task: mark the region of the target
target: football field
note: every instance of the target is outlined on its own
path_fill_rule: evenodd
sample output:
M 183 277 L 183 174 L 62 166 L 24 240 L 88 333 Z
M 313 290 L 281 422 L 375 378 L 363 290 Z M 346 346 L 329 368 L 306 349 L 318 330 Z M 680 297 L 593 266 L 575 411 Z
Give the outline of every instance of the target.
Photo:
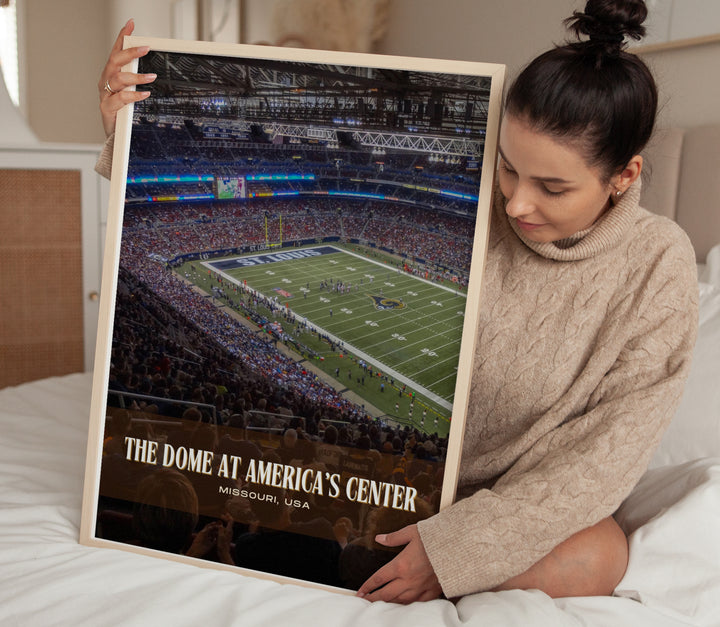
M 458 359 L 466 298 L 454 283 L 439 284 L 389 265 L 386 258 L 373 258 L 372 254 L 334 245 L 318 245 L 203 262 L 207 268 L 227 281 L 243 286 L 275 302 L 278 307 L 288 309 L 302 322 L 331 339 L 341 350 L 353 355 L 372 368 L 372 375 L 376 377 L 378 371 L 393 381 L 395 387 L 407 386 L 450 412 L 454 395 Z

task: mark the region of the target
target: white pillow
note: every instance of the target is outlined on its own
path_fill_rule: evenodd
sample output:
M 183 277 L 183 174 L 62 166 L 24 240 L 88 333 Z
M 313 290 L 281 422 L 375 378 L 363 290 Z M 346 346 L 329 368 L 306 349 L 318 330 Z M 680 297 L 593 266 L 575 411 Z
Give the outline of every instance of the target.
M 715 245 L 709 252 L 706 259 L 706 263 L 698 268 L 699 279 L 700 283 L 707 283 L 720 289 L 720 245 Z
M 713 248 L 708 255 L 706 265 L 700 268 L 699 292 L 700 296 L 698 337 L 694 352 L 691 369 L 684 393 L 674 418 L 650 464 L 651 468 L 667 465 L 676 465 L 702 457 L 720 456 L 720 245 Z
M 678 625 L 718 626 L 718 600 L 720 596 L 720 466 L 720 458 L 700 460 L 677 466 L 656 469 L 647 473 L 616 514 L 617 521 L 629 537 L 630 559 L 627 572 L 615 591 L 615 596 L 630 597 L 657 611 L 662 615 L 675 616 Z

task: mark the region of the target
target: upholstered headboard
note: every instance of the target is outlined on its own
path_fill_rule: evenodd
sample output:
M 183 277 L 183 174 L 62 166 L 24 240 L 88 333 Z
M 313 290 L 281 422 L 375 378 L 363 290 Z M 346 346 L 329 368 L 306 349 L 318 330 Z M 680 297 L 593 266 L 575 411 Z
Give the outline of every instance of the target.
M 689 235 L 695 248 L 698 262 L 704 261 L 710 248 L 720 242 L 720 124 L 689 129 L 658 129 L 646 151 L 646 175 L 643 181 L 642 204 L 647 209 L 675 220 Z

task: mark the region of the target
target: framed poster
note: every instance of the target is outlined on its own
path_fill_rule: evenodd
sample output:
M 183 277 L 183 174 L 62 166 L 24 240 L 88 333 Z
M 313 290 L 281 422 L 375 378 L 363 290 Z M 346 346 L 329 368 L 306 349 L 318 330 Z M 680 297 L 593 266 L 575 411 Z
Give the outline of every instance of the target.
M 148 45 L 152 50 L 139 61 L 139 71 L 157 73 L 150 97 L 118 114 L 81 531 L 81 542 L 346 591 L 357 589 L 371 573 L 395 555 L 374 542 L 374 534 L 402 528 L 450 504 L 455 494 L 486 244 L 504 66 L 130 37 L 125 46 Z

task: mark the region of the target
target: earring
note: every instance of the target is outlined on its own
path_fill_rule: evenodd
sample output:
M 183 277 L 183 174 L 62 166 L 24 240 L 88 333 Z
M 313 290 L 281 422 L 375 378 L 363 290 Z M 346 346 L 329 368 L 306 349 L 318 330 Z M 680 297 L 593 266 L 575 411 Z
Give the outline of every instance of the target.
M 621 190 L 617 190 L 615 193 L 616 196 L 618 197 L 622 195 L 622 191 Z

